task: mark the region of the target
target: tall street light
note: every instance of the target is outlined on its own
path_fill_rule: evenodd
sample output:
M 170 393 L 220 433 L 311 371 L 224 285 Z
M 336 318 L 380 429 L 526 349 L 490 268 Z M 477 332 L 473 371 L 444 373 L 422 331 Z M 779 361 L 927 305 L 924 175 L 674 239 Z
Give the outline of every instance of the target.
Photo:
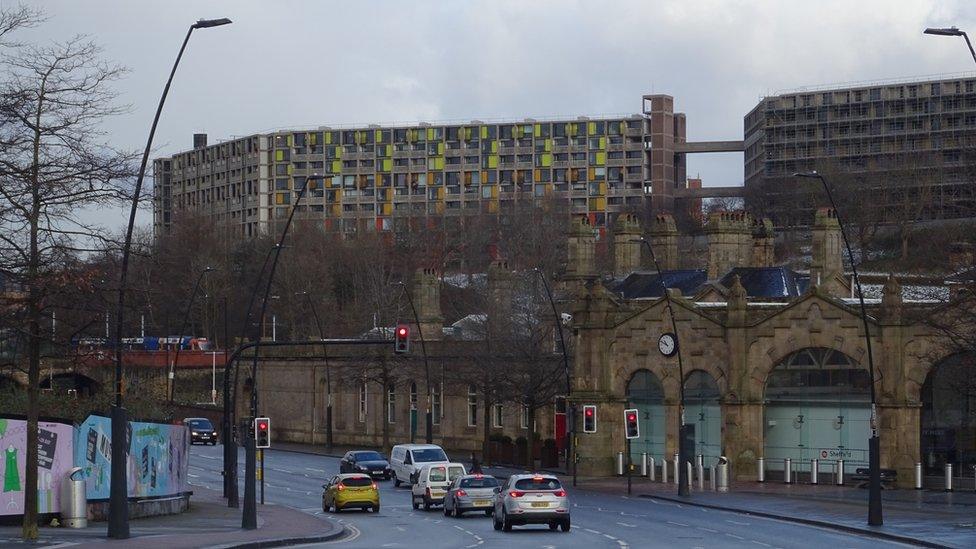
M 422 332 L 421 323 L 410 293 L 401 280 L 400 284 L 406 296 L 417 326 L 418 336 L 420 340 L 424 362 L 427 397 L 427 401 L 425 421 L 425 435 L 426 443 L 431 444 L 433 440 L 432 437 L 433 424 L 432 407 L 432 387 L 430 377 L 428 355 L 426 350 L 425 339 Z
M 567 449 L 567 470 L 571 467 L 573 478 L 573 486 L 577 486 L 577 472 L 576 461 L 573 451 L 575 447 L 576 423 L 575 406 L 568 401 L 572 391 L 570 367 L 567 348 L 562 328 L 562 319 L 557 310 L 547 279 L 540 268 L 533 269 L 539 276 L 542 281 L 549 302 L 551 306 L 554 317 L 563 357 L 566 386 L 566 401 L 568 417 L 570 418 Z
M 176 71 L 193 30 L 200 28 L 208 28 L 230 24 L 232 20 L 225 18 L 200 20 L 190 26 L 174 63 L 158 104 L 142 158 L 133 194 L 125 240 L 123 245 L 116 321 L 115 370 L 115 402 L 111 409 L 112 441 L 112 451 L 108 532 L 108 537 L 116 539 L 126 539 L 130 536 L 128 520 L 127 483 L 127 458 L 126 435 L 127 419 L 126 412 L 122 406 L 122 349 L 120 344 L 123 327 L 124 305 L 128 267 L 133 229 L 149 155 L 162 109 Z
M 869 492 L 868 525 L 879 526 L 883 524 L 881 492 L 880 453 L 880 444 L 876 406 L 875 371 L 868 319 L 857 267 L 841 216 L 834 201 L 830 187 L 824 177 L 816 171 L 795 173 L 793 177 L 817 179 L 821 182 L 831 206 L 835 213 L 851 266 L 854 280 L 859 299 L 860 315 L 862 320 L 869 366 L 871 410 L 870 419 L 871 436 L 869 440 Z
M 253 430 L 248 429 L 246 437 L 245 466 L 245 494 L 242 521 L 242 528 L 252 530 L 257 528 L 255 483 L 256 479 L 256 450 Z M 309 182 L 314 179 L 322 179 L 322 175 L 316 174 L 306 176 L 290 211 L 277 246 L 274 251 L 266 284 L 260 311 L 258 318 L 263 320 L 267 312 L 267 307 L 281 251 L 296 212 L 308 188 Z M 258 351 L 254 351 L 251 372 L 252 387 L 250 402 L 250 411 L 252 419 L 258 416 L 257 378 L 258 370 Z
M 170 390 L 169 399 L 170 403 L 174 402 L 176 385 L 176 375 L 182 342 L 193 303 L 202 281 L 203 277 L 207 274 L 215 270 L 213 267 L 208 266 L 202 270 L 197 278 L 184 312 L 180 328 L 175 356 L 168 375 L 170 382 Z
M 642 237 L 633 241 L 643 243 L 647 248 L 658 276 L 658 280 L 669 316 L 674 342 L 674 351 L 677 357 L 679 378 L 679 415 L 678 466 L 678 492 L 680 496 L 690 497 L 690 480 L 688 476 L 688 468 L 684 465 L 693 453 L 693 449 L 688 447 L 688 443 L 693 441 L 693 426 L 685 423 L 685 397 L 684 386 L 685 382 L 681 347 L 673 308 L 668 289 L 664 280 L 663 274 L 651 244 L 646 238 Z
M 976 60 L 976 51 L 966 33 L 953 26 L 954 27 L 942 28 L 926 28 L 923 33 L 928 35 L 945 36 L 963 36 L 975 62 Z
M 326 446 L 330 451 L 333 446 L 333 399 L 331 379 L 331 369 L 328 362 L 327 347 L 323 344 L 323 360 L 325 364 L 326 372 L 326 388 L 327 392 L 326 415 Z M 311 295 L 306 290 L 295 295 L 301 295 L 305 297 L 310 308 L 321 340 L 325 339 L 324 333 L 317 310 L 311 298 Z

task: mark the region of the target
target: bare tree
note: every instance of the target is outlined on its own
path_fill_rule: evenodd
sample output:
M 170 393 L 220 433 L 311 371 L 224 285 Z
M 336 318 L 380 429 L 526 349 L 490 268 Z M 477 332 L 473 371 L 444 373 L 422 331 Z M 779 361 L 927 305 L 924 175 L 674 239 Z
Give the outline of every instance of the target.
M 57 275 L 57 267 L 73 254 L 99 250 L 109 240 L 104 229 L 82 218 L 85 208 L 108 206 L 125 197 L 125 188 L 118 183 L 131 175 L 132 154 L 114 149 L 105 142 L 100 126 L 105 118 L 126 112 L 116 104 L 112 83 L 124 73 L 122 68 L 102 62 L 98 46 L 79 35 L 64 42 L 41 46 L 15 46 L 9 55 L 4 55 L 5 80 L 0 84 L 0 269 L 11 274 L 26 291 L 26 330 L 29 393 L 23 537 L 28 540 L 37 539 L 37 433 L 41 335 L 40 324 L 45 308 L 50 305 L 47 282 Z M 27 14 L 20 21 L 33 21 L 36 14 Z

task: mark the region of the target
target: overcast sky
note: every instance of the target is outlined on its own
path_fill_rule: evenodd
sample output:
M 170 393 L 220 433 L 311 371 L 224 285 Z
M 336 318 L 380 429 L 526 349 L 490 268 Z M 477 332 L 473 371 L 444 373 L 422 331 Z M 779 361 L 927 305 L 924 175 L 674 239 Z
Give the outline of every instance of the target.
M 211 143 L 234 136 L 293 126 L 556 116 L 639 112 L 644 93 L 665 93 L 674 96 L 677 111 L 686 113 L 688 140 L 742 139 L 742 117 L 765 95 L 801 87 L 973 71 L 976 66 L 961 38 L 923 36 L 925 26 L 957 26 L 976 35 L 976 1 L 851 1 L 610 1 L 534 0 L 450 1 L 311 1 L 52 0 L 29 3 L 45 8 L 51 20 L 20 37 L 37 41 L 60 40 L 76 33 L 91 34 L 104 48 L 106 56 L 132 70 L 119 86 L 123 101 L 132 105 L 132 113 L 109 121 L 115 145 L 141 149 L 163 84 L 188 25 L 200 18 L 230 17 L 233 25 L 195 31 L 174 82 L 155 138 L 157 156 L 191 148 L 191 133 L 208 132 Z M 742 154 L 691 156 L 687 174 L 703 176 L 705 186 L 742 184 Z M 113 225 L 112 214 L 104 213 L 105 224 Z

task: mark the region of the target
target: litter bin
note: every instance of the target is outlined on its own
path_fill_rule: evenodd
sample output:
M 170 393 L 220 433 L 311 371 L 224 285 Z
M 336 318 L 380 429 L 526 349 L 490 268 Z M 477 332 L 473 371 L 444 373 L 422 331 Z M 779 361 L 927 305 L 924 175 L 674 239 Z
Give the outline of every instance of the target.
M 87 502 L 85 481 L 83 477 L 83 469 L 79 467 L 73 467 L 61 484 L 60 491 L 60 513 L 63 526 L 69 528 L 87 528 Z
M 729 462 L 728 458 L 724 456 L 720 456 L 718 460 L 716 471 L 716 483 L 718 492 L 729 492 Z

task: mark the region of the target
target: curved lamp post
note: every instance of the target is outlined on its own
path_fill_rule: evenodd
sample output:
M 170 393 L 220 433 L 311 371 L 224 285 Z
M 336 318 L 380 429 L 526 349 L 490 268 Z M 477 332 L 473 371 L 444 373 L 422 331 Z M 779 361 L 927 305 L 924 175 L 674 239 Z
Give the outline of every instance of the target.
M 421 348 L 424 360 L 425 376 L 425 380 L 427 395 L 427 404 L 425 418 L 425 439 L 428 444 L 432 443 L 433 416 L 432 415 L 432 386 L 430 380 L 429 362 L 424 338 L 419 317 L 416 310 L 409 290 L 405 286 L 401 280 L 399 283 L 405 293 L 416 323 L 418 334 L 421 344 Z
M 127 453 L 125 432 L 127 427 L 126 413 L 122 406 L 122 349 L 120 343 L 123 326 L 124 306 L 128 267 L 133 229 L 147 164 L 159 118 L 174 76 L 193 30 L 230 24 L 232 20 L 225 18 L 200 20 L 190 26 L 174 63 L 158 104 L 143 154 L 133 194 L 125 240 L 123 245 L 116 321 L 115 370 L 115 401 L 111 411 L 112 435 L 112 451 L 108 533 L 108 537 L 116 539 L 129 539 L 127 488 Z
M 331 369 L 328 362 L 327 347 L 323 344 L 323 359 L 326 369 L 326 388 L 327 392 L 326 415 L 326 446 L 330 451 L 333 446 L 333 399 L 331 379 Z M 310 294 L 306 290 L 298 293 L 295 295 L 301 295 L 305 297 L 310 308 L 320 337 L 324 341 L 325 335 L 316 308 Z
M 573 486 L 577 486 L 577 470 L 575 457 L 573 453 L 575 446 L 574 438 L 576 433 L 576 417 L 575 406 L 569 402 L 569 396 L 572 391 L 570 367 L 567 348 L 562 328 L 562 321 L 561 316 L 558 312 L 547 280 L 541 269 L 535 268 L 534 270 L 539 276 L 542 281 L 549 302 L 551 306 L 554 317 L 563 357 L 566 385 L 566 394 L 567 412 L 570 419 L 567 448 L 567 470 L 571 467 L 573 478 Z
M 685 381 L 682 356 L 682 351 L 670 295 L 666 286 L 660 266 L 650 242 L 646 238 L 642 237 L 633 241 L 643 243 L 647 248 L 658 276 L 658 280 L 666 306 L 675 339 L 675 349 L 678 363 L 679 377 L 679 408 L 678 473 L 678 492 L 680 496 L 686 497 L 690 496 L 690 481 L 685 463 L 692 455 L 693 449 L 688 448 L 686 435 L 689 426 L 685 423 L 685 396 L 684 385 Z
M 182 339 L 186 330 L 189 314 L 203 278 L 207 274 L 215 270 L 213 267 L 208 266 L 199 274 L 183 315 L 180 331 L 178 333 L 178 341 L 175 356 L 169 372 L 170 386 L 169 402 L 172 403 L 175 397 L 176 381 L 176 373 L 178 366 L 178 362 L 182 345 Z
M 963 36 L 975 62 L 976 60 L 976 51 L 966 33 L 953 26 L 954 27 L 942 28 L 926 28 L 923 32 L 924 34 L 940 36 Z
M 883 524 L 881 493 L 880 454 L 880 442 L 878 429 L 875 382 L 876 380 L 869 326 L 864 299 L 856 263 L 846 233 L 845 227 L 840 214 L 836 207 L 830 187 L 824 177 L 816 171 L 795 173 L 793 177 L 817 179 L 821 182 L 829 202 L 835 213 L 851 266 L 854 280 L 859 299 L 860 315 L 862 320 L 865 337 L 865 342 L 869 365 L 871 410 L 870 420 L 871 436 L 869 440 L 869 495 L 868 524 L 872 526 L 879 526 Z

